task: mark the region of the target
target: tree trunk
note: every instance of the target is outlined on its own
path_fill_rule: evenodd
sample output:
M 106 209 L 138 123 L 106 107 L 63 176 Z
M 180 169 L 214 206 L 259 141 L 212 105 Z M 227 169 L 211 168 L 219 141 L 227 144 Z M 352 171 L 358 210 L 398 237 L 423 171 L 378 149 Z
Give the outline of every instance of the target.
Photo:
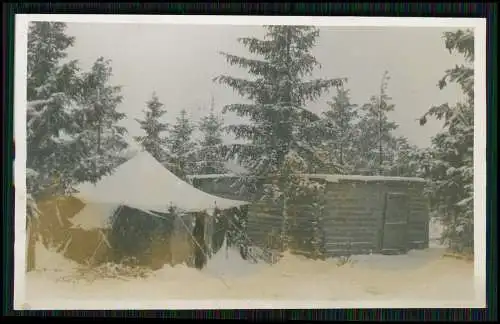
M 341 143 L 340 148 L 340 161 L 339 161 L 341 166 L 343 166 L 344 162 L 343 164 L 343 147 Z
M 28 224 L 26 234 L 27 245 L 26 258 L 26 271 L 29 272 L 35 270 L 36 264 L 36 253 L 35 255 L 36 247 L 36 236 L 35 231 L 33 227 L 32 221 L 28 220 Z
M 247 209 L 243 207 L 239 209 L 237 208 L 234 210 L 238 217 L 239 223 L 240 229 L 239 227 L 239 232 L 237 235 L 239 239 L 238 240 L 240 252 L 241 257 L 245 260 L 249 259 L 248 258 L 248 246 L 250 242 L 248 241 L 247 224 Z
M 194 256 L 195 258 L 194 262 L 196 268 L 201 270 L 207 263 L 206 250 L 206 246 L 204 234 L 205 230 L 205 214 L 201 213 L 197 213 L 195 217 L 195 226 L 193 230 L 193 236 L 195 240 L 194 244 L 195 246 L 194 250 L 195 250 Z
M 382 109 L 383 101 L 384 87 L 385 73 L 384 76 L 382 80 L 380 93 L 379 108 L 379 137 L 379 175 L 382 175 L 383 171 L 383 157 L 382 136 Z
M 287 250 L 288 249 L 289 241 L 289 225 L 288 204 L 288 200 L 285 196 L 283 203 L 283 211 L 282 216 L 283 216 L 281 232 L 281 242 L 282 250 L 283 252 Z

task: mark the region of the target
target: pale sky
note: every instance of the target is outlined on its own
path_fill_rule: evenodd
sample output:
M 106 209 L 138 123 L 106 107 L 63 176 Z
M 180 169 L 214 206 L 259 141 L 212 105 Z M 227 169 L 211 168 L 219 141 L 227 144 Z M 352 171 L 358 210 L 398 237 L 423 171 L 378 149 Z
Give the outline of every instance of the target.
M 113 73 L 112 84 L 123 86 L 124 100 L 119 109 L 129 117 L 125 124 L 132 136 L 142 134 L 134 118 L 141 118 L 145 103 L 155 91 L 167 109 L 166 122 L 173 122 L 181 109 L 186 109 L 194 121 L 207 113 L 211 95 L 213 94 L 217 111 L 224 105 L 244 101 L 231 89 L 215 83 L 211 80 L 220 74 L 230 74 L 241 77 L 248 75 L 244 69 L 229 66 L 219 51 L 248 56 L 248 51 L 236 41 L 238 37 L 251 36 L 263 37 L 264 29 L 258 26 L 196 25 L 107 24 L 99 23 L 68 23 L 67 34 L 76 37 L 75 46 L 68 51 L 69 59 L 78 59 L 82 68 L 86 71 L 99 56 L 112 60 Z M 440 122 L 431 122 L 422 127 L 416 120 L 431 106 L 447 102 L 454 103 L 462 97 L 458 87 L 452 86 L 444 90 L 439 90 L 437 83 L 447 69 L 463 62 L 462 58 L 451 54 L 445 49 L 442 34 L 447 29 L 432 27 L 383 27 L 373 28 L 321 27 L 317 45 L 312 51 L 323 67 L 316 70 L 313 76 L 325 78 L 347 77 L 353 103 L 361 105 L 369 100 L 370 96 L 377 93 L 384 70 L 388 70 L 391 77 L 387 90 L 397 108 L 389 117 L 400 125 L 395 134 L 405 136 L 413 143 L 421 147 L 428 146 L 431 137 L 441 128 Z M 318 113 L 327 109 L 327 102 L 336 91 L 332 91 L 313 103 L 309 103 L 307 108 Z M 238 117 L 227 114 L 224 118 L 226 123 L 238 122 Z

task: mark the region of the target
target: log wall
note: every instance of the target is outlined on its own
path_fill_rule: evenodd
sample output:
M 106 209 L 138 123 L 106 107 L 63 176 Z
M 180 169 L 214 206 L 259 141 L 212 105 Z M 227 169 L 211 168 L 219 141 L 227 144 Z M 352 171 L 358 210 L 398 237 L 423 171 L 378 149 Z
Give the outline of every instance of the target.
M 423 195 L 424 183 L 410 178 L 392 179 L 354 177 L 326 183 L 326 203 L 319 235 L 323 238 L 323 250 L 327 256 L 373 253 L 378 253 L 381 249 L 381 239 L 383 234 L 385 199 L 387 193 L 402 193 L 408 196 L 409 200 L 408 235 L 408 249 L 423 249 L 428 247 L 429 239 L 429 215 L 427 199 Z M 269 202 L 263 201 L 254 201 L 250 206 L 247 226 L 249 237 L 253 240 L 255 245 L 260 247 L 277 248 L 272 239 L 278 237 L 280 233 L 282 218 L 278 207 Z M 294 221 L 291 225 L 291 234 L 293 241 L 290 247 L 298 253 L 306 255 L 310 254 L 312 247 L 310 243 L 313 233 L 312 220 L 310 206 L 300 206 L 296 211 Z M 194 185 L 203 191 L 223 197 L 232 199 L 251 200 L 252 197 L 238 194 L 236 190 L 230 188 L 237 178 L 232 176 L 218 177 L 206 177 L 195 178 Z M 314 175 L 308 176 L 314 179 Z

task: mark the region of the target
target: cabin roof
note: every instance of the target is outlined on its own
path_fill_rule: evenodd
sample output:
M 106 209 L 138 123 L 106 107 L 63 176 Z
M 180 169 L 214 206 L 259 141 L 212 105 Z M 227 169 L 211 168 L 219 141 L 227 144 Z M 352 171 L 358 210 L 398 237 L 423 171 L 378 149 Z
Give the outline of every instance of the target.
M 426 181 L 425 179 L 416 177 L 407 177 L 385 176 L 375 176 L 353 175 L 320 174 L 305 174 L 303 175 L 312 179 L 321 179 L 330 182 L 334 183 L 342 181 L 374 182 L 418 182 L 422 183 Z M 194 175 L 189 176 L 190 179 L 206 179 L 229 178 L 248 177 L 248 175 L 237 174 L 233 173 L 228 173 L 226 174 L 216 174 Z

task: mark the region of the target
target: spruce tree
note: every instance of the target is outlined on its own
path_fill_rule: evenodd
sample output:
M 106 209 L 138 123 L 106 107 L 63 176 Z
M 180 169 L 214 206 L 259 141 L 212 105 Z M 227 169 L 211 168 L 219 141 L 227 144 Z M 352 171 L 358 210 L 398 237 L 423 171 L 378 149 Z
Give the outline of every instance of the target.
M 27 186 L 28 195 L 34 195 L 32 201 L 36 201 L 39 195 L 49 190 L 54 193 L 63 193 L 67 191 L 72 181 L 70 174 L 74 165 L 79 161 L 73 154 L 72 141 L 68 139 L 69 135 L 79 131 L 75 126 L 73 115 L 76 108 L 75 95 L 79 89 L 78 80 L 78 68 L 75 60 L 61 65 L 60 60 L 66 57 L 66 50 L 73 45 L 74 38 L 65 34 L 66 25 L 62 23 L 42 22 L 30 23 L 28 36 L 27 99 L 27 159 L 26 164 L 28 177 Z
M 298 181 L 295 177 L 297 172 L 313 172 L 325 162 L 319 149 L 320 143 L 318 138 L 320 118 L 305 108 L 307 103 L 316 99 L 332 86 L 341 84 L 344 80 L 338 79 L 307 79 L 319 64 L 310 52 L 319 34 L 319 29 L 307 26 L 266 26 L 267 33 L 264 39 L 249 37 L 238 39 L 252 54 L 260 56 L 259 60 L 222 53 L 230 65 L 235 65 L 247 69 L 252 78 L 245 79 L 224 75 L 217 77 L 217 81 L 232 88 L 252 103 L 244 104 L 232 104 L 225 107 L 223 111 L 231 111 L 242 117 L 250 118 L 250 123 L 228 125 L 227 130 L 246 143 L 229 146 L 228 158 L 235 158 L 257 178 L 278 177 L 273 185 L 268 186 L 267 192 L 273 197 L 279 197 L 278 202 L 282 209 L 283 223 L 281 234 L 282 248 L 287 250 L 292 198 L 289 195 Z
M 27 141 L 26 179 L 27 199 L 27 233 L 29 233 L 27 271 L 34 270 L 35 244 L 38 235 L 37 224 L 41 213 L 37 204 L 41 199 L 54 197 L 58 199 L 69 191 L 75 182 L 72 176 L 74 166 L 79 163 L 78 155 L 74 154 L 75 146 L 72 136 L 80 131 L 74 122 L 74 111 L 78 108 L 75 98 L 79 88 L 77 61 L 72 61 L 65 63 L 60 62 L 67 56 L 66 51 L 74 42 L 74 38 L 65 34 L 66 27 L 65 23 L 49 22 L 35 22 L 29 24 L 27 51 L 27 117 L 26 121 Z
M 416 177 L 420 175 L 419 171 L 420 167 L 418 164 L 420 151 L 417 146 L 410 143 L 407 138 L 403 137 L 398 137 L 394 139 L 394 145 L 390 148 L 394 153 L 393 159 L 387 167 L 389 171 L 389 175 L 396 176 L 412 177 Z
M 160 120 L 165 115 L 167 111 L 163 109 L 164 105 L 160 102 L 156 93 L 153 93 L 152 98 L 146 103 L 148 107 L 144 111 L 145 116 L 143 120 L 135 119 L 140 125 L 141 129 L 145 132 L 145 136 L 138 136 L 134 139 L 145 148 L 144 149 L 154 156 L 158 161 L 163 162 L 166 160 L 166 154 L 165 150 L 166 144 L 166 137 L 161 134 L 168 130 L 168 124 Z
M 212 97 L 212 99 L 210 111 L 208 115 L 203 117 L 199 126 L 199 129 L 202 133 L 202 138 L 200 142 L 196 167 L 196 173 L 201 174 L 219 174 L 224 173 L 227 171 L 224 165 L 224 160 L 221 154 L 221 146 L 223 143 L 222 134 L 224 122 L 221 116 L 217 115 L 214 110 L 214 102 Z
M 27 204 L 28 216 L 35 216 L 39 214 L 36 203 L 42 199 L 54 199 L 57 214 L 58 200 L 71 193 L 75 185 L 82 181 L 94 180 L 107 173 L 120 162 L 121 150 L 127 145 L 121 138 L 125 130 L 114 124 L 124 116 L 115 111 L 116 106 L 121 100 L 118 88 L 106 86 L 104 75 L 109 74 L 108 64 L 101 60 L 96 63 L 90 72 L 82 74 L 76 61 L 61 62 L 66 56 L 66 51 L 73 43 L 75 39 L 65 34 L 66 25 L 62 23 L 42 22 L 30 23 L 28 38 L 27 115 Z M 99 121 L 101 132 L 96 131 L 97 120 Z M 101 95 L 96 95 L 96 89 L 101 90 Z M 65 226 L 60 222 L 58 226 Z
M 388 166 L 393 160 L 392 154 L 395 139 L 392 133 L 398 127 L 396 123 L 389 121 L 387 113 L 393 111 L 395 106 L 390 102 L 392 98 L 387 94 L 388 81 L 390 78 L 387 71 L 383 74 L 379 95 L 370 97 L 370 102 L 361 107 L 362 117 L 357 127 L 361 133 L 358 139 L 358 144 L 360 151 L 360 163 L 356 164 L 356 169 L 365 172 L 380 174 L 385 173 Z
M 56 91 L 52 91 L 56 85 L 47 82 L 51 79 L 58 70 L 60 72 L 61 68 L 74 66 L 75 60 L 66 65 L 61 65 L 60 61 L 67 57 L 66 50 L 74 44 L 75 38 L 65 34 L 66 24 L 59 22 L 32 22 L 29 27 L 28 36 L 27 69 L 27 101 L 42 100 L 46 99 Z M 62 85 L 61 81 L 58 85 Z
M 176 123 L 172 126 L 167 140 L 170 158 L 167 164 L 170 170 L 178 176 L 184 179 L 193 172 L 194 156 L 196 147 L 196 143 L 192 139 L 194 127 L 187 115 L 187 111 L 183 109 L 176 119 Z
M 473 171 L 474 115 L 474 35 L 472 30 L 459 30 L 455 32 L 448 32 L 444 34 L 446 48 L 452 53 L 457 52 L 465 57 L 465 63 L 446 71 L 443 79 L 439 81 L 438 85 L 442 90 L 450 81 L 459 84 L 465 96 L 465 100 L 454 105 L 444 104 L 431 108 L 420 120 L 421 125 L 424 125 L 430 116 L 444 121 L 444 127 L 432 140 L 431 148 L 422 153 L 424 174 L 430 181 L 429 195 L 431 200 L 431 209 L 435 217 L 441 221 L 445 229 L 442 239 L 455 251 L 473 253 L 474 239 L 474 223 L 473 202 L 474 198 Z
M 81 162 L 75 166 L 74 177 L 79 182 L 87 181 L 96 182 L 103 176 L 110 174 L 116 167 L 126 160 L 120 153 L 129 146 L 123 137 L 128 131 L 118 123 L 125 118 L 125 114 L 118 111 L 118 105 L 122 102 L 121 87 L 109 84 L 112 74 L 111 61 L 100 56 L 94 63 L 90 71 L 83 74 L 80 79 L 79 104 L 81 108 L 75 112 L 75 123 L 83 131 L 76 136 L 75 154 L 79 156 Z
M 351 104 L 349 90 L 342 87 L 338 87 L 337 92 L 332 101 L 328 102 L 330 109 L 323 113 L 327 121 L 326 129 L 328 144 L 333 153 L 333 157 L 338 164 L 342 166 L 343 171 L 349 171 L 356 160 L 356 144 L 352 139 L 359 137 L 360 131 L 356 124 L 358 116 L 357 105 Z
M 243 79 L 225 75 L 217 77 L 217 81 L 234 89 L 243 97 L 253 102 L 249 104 L 232 104 L 225 107 L 224 111 L 234 112 L 240 117 L 249 117 L 251 124 L 236 124 L 228 126 L 227 130 L 235 135 L 237 139 L 247 140 L 249 143 L 231 146 L 230 156 L 238 157 L 238 161 L 255 175 L 264 175 L 275 174 L 281 168 L 288 152 L 296 152 L 307 163 L 308 169 L 314 169 L 315 163 L 319 163 L 315 145 L 314 126 L 320 117 L 305 109 L 306 102 L 316 99 L 333 85 L 340 84 L 344 80 L 336 79 L 324 79 L 305 80 L 319 64 L 311 54 L 311 50 L 320 31 L 316 28 L 304 26 L 268 26 L 265 39 L 249 38 L 238 39 L 252 54 L 262 56 L 262 59 L 253 59 L 222 53 L 230 65 L 237 65 L 247 69 L 254 79 Z

